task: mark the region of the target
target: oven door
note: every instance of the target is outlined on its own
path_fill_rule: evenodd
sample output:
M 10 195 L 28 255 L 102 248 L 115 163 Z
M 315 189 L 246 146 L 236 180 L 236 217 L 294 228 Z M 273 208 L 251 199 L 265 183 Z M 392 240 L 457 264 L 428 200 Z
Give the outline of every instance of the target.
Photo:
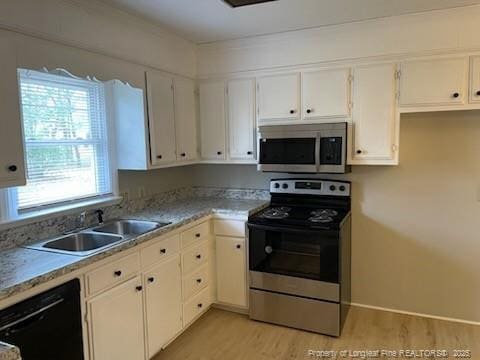
M 249 270 L 261 273 L 273 274 L 332 283 L 339 283 L 339 232 L 330 230 L 317 230 L 287 229 L 282 227 L 268 226 L 249 223 Z
M 258 170 L 270 172 L 292 172 L 317 173 L 318 163 L 319 145 L 317 133 L 313 133 L 293 132 L 288 134 L 261 134 L 259 141 L 259 159 Z

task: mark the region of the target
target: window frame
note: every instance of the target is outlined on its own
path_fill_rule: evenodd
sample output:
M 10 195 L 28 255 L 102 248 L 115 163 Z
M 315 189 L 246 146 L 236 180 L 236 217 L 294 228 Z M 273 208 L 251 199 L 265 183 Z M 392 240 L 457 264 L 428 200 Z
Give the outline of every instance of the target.
M 116 164 L 114 119 L 111 117 L 112 113 L 109 107 L 109 102 L 106 97 L 105 84 L 93 77 L 81 78 L 73 75 L 69 72 L 63 69 L 56 69 L 52 71 L 45 69 L 40 71 L 25 69 L 18 69 L 17 73 L 20 104 L 20 120 L 22 123 L 22 132 L 24 147 L 26 148 L 24 132 L 24 127 L 22 111 L 21 88 L 21 74 L 26 73 L 34 72 L 40 77 L 43 75 L 49 75 L 64 76 L 75 80 L 96 82 L 95 86 L 99 96 L 103 97 L 100 102 L 101 106 L 99 115 L 103 132 L 105 139 L 101 141 L 94 139 L 86 141 L 89 144 L 96 144 L 103 147 L 103 151 L 107 164 L 106 171 L 108 176 L 107 180 L 111 191 L 106 194 L 101 194 L 85 197 L 68 199 L 33 207 L 22 209 L 18 209 L 18 202 L 17 187 L 5 189 L 0 189 L 0 230 L 3 224 L 8 224 L 14 222 L 32 222 L 41 219 L 76 212 L 80 209 L 97 208 L 100 206 L 112 205 L 120 202 L 123 198 L 119 196 L 118 179 L 118 173 Z M 78 143 L 86 142 L 82 140 L 77 140 Z M 77 141 L 66 141 L 73 144 Z

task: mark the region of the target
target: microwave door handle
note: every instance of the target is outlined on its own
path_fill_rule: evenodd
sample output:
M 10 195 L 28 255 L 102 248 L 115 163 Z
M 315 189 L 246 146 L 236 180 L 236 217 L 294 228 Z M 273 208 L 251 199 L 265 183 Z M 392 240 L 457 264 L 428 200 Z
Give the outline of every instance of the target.
M 320 154 L 321 149 L 320 144 L 321 134 L 319 131 L 316 136 L 315 149 L 315 161 L 316 171 L 319 172 L 321 167 L 320 160 L 321 157 Z

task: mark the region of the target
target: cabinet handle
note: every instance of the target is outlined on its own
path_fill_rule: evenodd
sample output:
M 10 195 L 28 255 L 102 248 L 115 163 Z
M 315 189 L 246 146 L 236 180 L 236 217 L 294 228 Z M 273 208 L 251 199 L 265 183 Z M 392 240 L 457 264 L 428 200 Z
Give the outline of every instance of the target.
M 181 153 L 181 156 L 184 157 L 186 156 L 186 153 Z
M 162 159 L 162 155 L 157 155 L 157 159 Z
M 114 275 L 117 277 L 120 277 L 122 275 L 122 271 L 118 270 L 116 271 L 114 271 Z
M 16 165 L 10 165 L 9 167 L 8 165 L 8 170 L 11 172 L 16 172 L 18 168 L 17 167 Z
M 149 283 L 153 283 L 155 281 L 154 277 L 150 277 L 147 279 Z
M 314 111 L 312 109 L 308 109 L 305 111 L 309 114 Z
M 160 253 L 163 254 L 167 253 L 166 252 L 166 250 L 167 249 L 164 248 L 160 249 Z
M 202 305 L 204 304 L 201 303 L 197 304 L 198 309 L 199 308 L 202 308 L 204 306 Z
M 251 151 L 247 151 L 247 155 L 251 155 L 254 153 Z
M 195 280 L 197 281 L 196 282 L 200 284 L 202 281 L 202 279 L 200 278 Z
M 292 109 L 291 111 L 290 109 L 290 114 L 295 114 L 296 111 Z
M 480 96 L 480 91 L 479 89 L 476 93 L 477 96 Z
M 453 98 L 457 98 L 461 95 L 457 92 L 453 93 Z
M 237 244 L 236 247 L 237 249 L 241 249 L 241 245 L 239 244 Z
M 357 150 L 356 152 L 357 154 L 361 154 L 362 152 L 362 150 Z
M 139 292 L 143 290 L 143 287 L 141 286 L 136 286 L 136 288 L 135 289 Z
M 222 155 L 222 152 L 221 151 L 217 151 L 217 155 Z
M 201 254 L 199 254 L 197 255 L 196 256 L 197 259 L 201 259 Z
M 198 239 L 201 235 L 200 233 L 196 233 L 195 235 Z

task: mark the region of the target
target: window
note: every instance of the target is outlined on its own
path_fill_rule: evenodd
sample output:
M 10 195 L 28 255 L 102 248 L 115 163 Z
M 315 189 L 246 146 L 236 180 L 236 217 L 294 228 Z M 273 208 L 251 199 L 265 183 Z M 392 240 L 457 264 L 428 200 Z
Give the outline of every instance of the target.
M 94 198 L 113 195 L 112 174 L 109 158 L 109 152 L 103 83 L 59 75 L 19 69 L 20 95 L 24 134 L 27 177 L 27 185 L 10 190 L 10 212 L 22 213 Z

